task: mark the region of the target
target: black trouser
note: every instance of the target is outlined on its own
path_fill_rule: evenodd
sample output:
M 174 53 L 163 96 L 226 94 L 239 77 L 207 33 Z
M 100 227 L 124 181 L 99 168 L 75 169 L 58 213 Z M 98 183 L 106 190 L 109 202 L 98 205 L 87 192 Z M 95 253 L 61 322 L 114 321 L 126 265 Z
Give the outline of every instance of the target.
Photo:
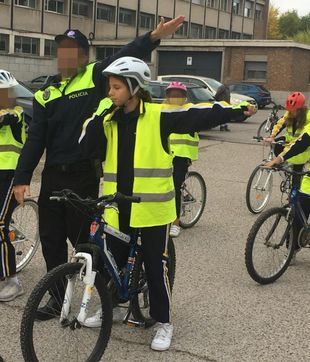
M 150 310 L 150 316 L 155 320 L 159 322 L 166 323 L 170 322 L 170 303 L 171 295 L 168 278 L 166 263 L 166 258 L 163 254 L 168 255 L 167 246 L 168 248 L 169 226 L 167 225 L 158 226 L 141 228 L 141 238 L 143 257 L 149 290 Z M 125 266 L 128 258 L 128 246 L 108 234 L 107 239 L 109 248 L 114 256 L 117 265 L 121 268 Z M 125 207 L 126 213 L 123 212 L 121 207 L 119 216 L 120 222 L 120 230 L 125 233 L 133 233 L 133 229 L 129 228 L 129 208 Z
M 93 167 L 83 167 L 83 164 L 80 169 L 63 171 L 57 168 L 50 167 L 43 170 L 41 188 L 38 202 L 39 206 L 39 228 L 43 254 L 48 271 L 61 264 L 67 262 L 68 258 L 67 237 L 73 246 L 80 242 L 87 242 L 89 233 L 90 219 L 71 205 L 48 200 L 53 191 L 58 191 L 64 189 L 70 189 L 79 195 L 84 198 L 88 196 L 94 198 L 98 198 L 99 186 L 99 180 Z
M 299 201 L 306 218 L 307 220 L 310 214 L 310 196 L 301 193 L 299 197 Z M 298 241 L 299 234 L 301 230 L 303 227 L 303 222 L 296 213 L 293 223 L 294 231 L 294 236 L 296 240 L 296 242 Z M 296 244 L 296 248 L 298 249 L 299 248 L 297 243 Z
M 12 187 L 14 172 L 13 170 L 0 170 L 0 279 L 6 277 L 16 274 L 16 266 L 15 251 L 14 247 L 11 242 L 9 236 L 9 225 L 13 211 L 17 204 L 13 191 L 13 185 Z
M 191 162 L 192 161 L 188 158 L 175 156 L 173 160 L 173 176 L 175 192 L 176 210 L 177 218 L 181 217 L 180 216 L 181 198 L 181 187 L 185 179 L 186 175 L 188 171 L 188 167 L 190 166 Z

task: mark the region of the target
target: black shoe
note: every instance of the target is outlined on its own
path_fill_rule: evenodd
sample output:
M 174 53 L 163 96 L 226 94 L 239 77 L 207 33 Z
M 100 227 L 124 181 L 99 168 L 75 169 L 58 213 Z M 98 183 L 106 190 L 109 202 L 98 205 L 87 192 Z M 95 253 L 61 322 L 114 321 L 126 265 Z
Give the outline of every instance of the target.
M 226 131 L 230 132 L 231 131 L 228 127 L 228 125 L 224 125 L 220 126 L 220 131 Z
M 36 320 L 45 321 L 52 319 L 60 315 L 61 310 L 62 306 L 62 303 L 58 302 L 54 297 L 50 297 L 50 298 L 45 306 L 37 309 L 35 317 Z

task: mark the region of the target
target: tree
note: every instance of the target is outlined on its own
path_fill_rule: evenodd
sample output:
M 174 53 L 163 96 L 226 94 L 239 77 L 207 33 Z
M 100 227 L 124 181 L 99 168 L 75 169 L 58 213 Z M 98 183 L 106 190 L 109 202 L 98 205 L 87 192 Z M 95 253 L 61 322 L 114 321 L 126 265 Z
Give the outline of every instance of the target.
M 294 11 L 289 11 L 281 15 L 279 19 L 279 30 L 281 35 L 283 39 L 287 38 L 292 37 L 296 34 L 297 34 L 300 29 L 301 25 L 301 20 L 298 15 L 296 10 L 292 10 Z
M 300 30 L 303 31 L 310 31 L 310 12 L 309 14 L 302 17 L 301 16 L 300 23 Z
M 279 28 L 279 22 L 278 24 L 279 14 L 279 9 L 271 5 L 269 9 L 268 19 L 267 34 L 267 38 L 270 39 L 281 39 Z
M 298 32 L 298 33 L 294 35 L 293 40 L 297 41 L 298 42 L 310 44 L 310 27 L 308 31 L 304 31 Z

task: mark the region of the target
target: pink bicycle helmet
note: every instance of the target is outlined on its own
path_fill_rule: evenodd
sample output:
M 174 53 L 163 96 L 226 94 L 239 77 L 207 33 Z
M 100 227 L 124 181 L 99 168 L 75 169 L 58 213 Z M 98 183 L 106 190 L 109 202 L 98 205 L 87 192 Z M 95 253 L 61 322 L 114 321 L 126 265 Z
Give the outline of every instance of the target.
M 287 111 L 293 111 L 304 107 L 305 103 L 305 96 L 300 92 L 294 92 L 288 96 L 286 100 L 285 107 Z
M 187 87 L 182 83 L 178 81 L 174 81 L 172 82 L 167 86 L 166 91 L 167 92 L 168 90 L 175 89 L 181 90 L 185 92 L 186 94 L 187 90 Z

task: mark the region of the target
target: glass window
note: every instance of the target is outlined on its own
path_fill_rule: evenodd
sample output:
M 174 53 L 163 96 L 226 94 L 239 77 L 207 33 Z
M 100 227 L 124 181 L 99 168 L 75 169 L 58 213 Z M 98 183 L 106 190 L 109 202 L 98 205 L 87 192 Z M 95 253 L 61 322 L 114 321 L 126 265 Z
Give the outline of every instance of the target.
M 252 39 L 253 37 L 253 35 L 251 34 L 243 34 L 243 39 Z
M 257 4 L 256 3 L 255 15 L 255 19 L 261 21 L 259 20 L 263 20 L 263 12 L 264 8 L 263 5 Z
M 244 16 L 246 17 L 250 17 L 248 18 L 252 17 L 253 7 L 253 3 L 249 1 L 245 1 Z
M 232 39 L 240 39 L 241 37 L 241 33 L 236 32 L 232 32 Z
M 9 50 L 9 35 L 7 34 L 0 34 L 0 51 L 3 52 L 8 52 Z
M 136 25 L 136 11 L 122 8 L 120 8 L 119 15 L 119 23 L 134 26 Z
M 222 39 L 228 39 L 229 37 L 229 32 L 228 30 L 220 29 L 219 30 L 219 38 Z
M 207 0 L 206 5 L 209 7 L 213 8 L 217 8 L 218 6 L 218 0 Z
M 141 12 L 140 15 L 140 19 L 139 26 L 142 28 L 150 29 L 154 29 L 154 24 L 155 16 L 151 14 Z
M 72 14 L 87 17 L 89 17 L 89 14 L 91 14 L 91 11 L 89 11 L 89 5 L 87 1 L 83 1 L 73 0 Z
M 246 61 L 245 64 L 244 79 L 247 80 L 266 80 L 267 76 L 267 62 L 258 62 Z
M 15 0 L 15 5 L 17 5 L 31 8 L 35 8 L 36 6 L 35 0 Z
M 188 28 L 188 22 L 183 22 L 182 26 L 177 30 L 175 34 L 181 35 L 183 36 L 187 36 Z
M 192 93 L 192 97 L 193 97 L 192 101 L 196 103 L 196 102 L 200 103 L 203 102 L 214 101 L 214 97 L 213 96 L 206 88 L 202 87 L 191 87 L 193 88 L 189 88 L 189 92 Z
M 4 3 L 5 1 L 4 0 L 0 0 L 0 3 Z
M 115 8 L 116 7 L 98 3 L 97 8 L 97 19 L 109 21 L 107 22 L 115 22 Z
M 216 37 L 216 28 L 212 27 L 206 26 L 205 38 L 210 39 L 215 39 Z
M 20 36 L 15 36 L 14 47 L 14 52 L 17 53 L 26 54 L 39 55 L 39 39 L 37 38 L 24 37 Z
M 44 54 L 45 56 L 56 57 L 56 42 L 54 40 L 46 39 L 44 45 Z
M 232 7 L 233 14 L 238 15 L 240 14 L 240 0 L 233 0 Z
M 108 57 L 112 56 L 118 52 L 122 47 L 118 46 L 109 46 L 103 47 L 100 46 L 96 47 L 96 59 L 101 60 L 105 59 Z M 142 60 L 145 60 L 143 61 L 150 62 L 151 58 L 151 54 L 150 54 Z
M 203 0 L 192 0 L 193 5 L 194 4 L 203 5 L 205 4 L 205 1 Z
M 194 23 L 191 23 L 190 30 L 190 37 L 193 38 L 202 38 L 202 29 L 203 29 L 202 25 Z
M 64 2 L 60 0 L 46 0 L 45 5 L 45 10 L 48 11 L 54 12 L 62 14 L 64 13 Z
M 227 11 L 228 7 L 228 0 L 220 0 L 220 10 Z

